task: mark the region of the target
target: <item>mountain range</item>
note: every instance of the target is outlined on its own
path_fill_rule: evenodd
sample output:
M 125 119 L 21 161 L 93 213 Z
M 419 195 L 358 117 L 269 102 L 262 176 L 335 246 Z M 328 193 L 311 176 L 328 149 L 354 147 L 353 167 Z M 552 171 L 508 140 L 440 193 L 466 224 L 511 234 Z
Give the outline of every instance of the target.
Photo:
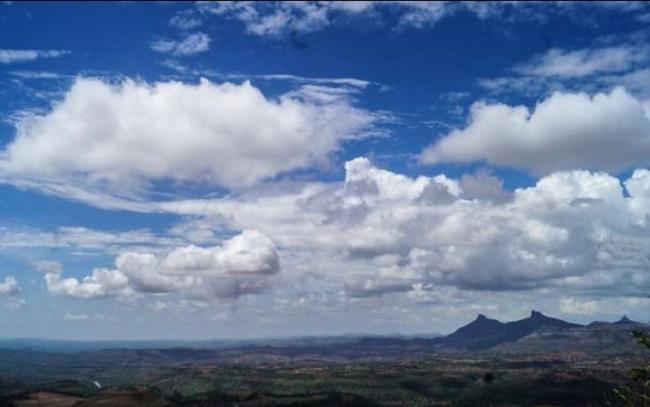
M 634 330 L 650 330 L 650 325 L 630 320 L 625 316 L 615 322 L 596 321 L 586 325 L 582 325 L 547 316 L 537 311 L 532 311 L 529 317 L 514 321 L 502 322 L 481 314 L 474 320 L 446 336 L 372 336 L 360 334 L 328 337 L 303 337 L 280 339 L 238 340 L 172 341 L 120 341 L 91 342 L 28 340 L 0 340 L 0 356 L 6 351 L 20 350 L 50 353 L 82 352 L 97 358 L 116 358 L 158 360 L 196 361 L 201 360 L 244 360 L 257 361 L 311 357 L 339 360 L 381 356 L 388 357 L 418 353 L 443 352 L 496 352 L 514 354 L 542 354 L 546 355 L 573 354 L 619 354 L 640 352 L 631 335 Z
M 382 354 L 400 351 L 412 351 L 416 352 L 427 351 L 492 351 L 517 354 L 577 352 L 582 353 L 596 353 L 600 352 L 615 353 L 635 352 L 639 350 L 630 333 L 635 330 L 650 330 L 650 325 L 630 320 L 626 315 L 616 322 L 605 322 L 599 321 L 584 325 L 569 322 L 547 316 L 538 311 L 533 310 L 528 318 L 507 322 L 502 322 L 480 314 L 472 322 L 459 328 L 449 335 L 432 338 L 401 339 L 397 338 L 363 338 L 353 346 L 359 352 Z
M 550 329 L 563 330 L 580 327 L 581 325 L 571 323 L 558 319 L 546 316 L 540 312 L 533 310 L 528 318 L 504 323 L 494 319 L 487 318 L 485 315 L 481 314 L 472 322 L 460 328 L 450 335 L 436 339 L 436 342 L 444 346 L 475 350 L 489 348 L 505 342 L 513 342 L 543 328 Z

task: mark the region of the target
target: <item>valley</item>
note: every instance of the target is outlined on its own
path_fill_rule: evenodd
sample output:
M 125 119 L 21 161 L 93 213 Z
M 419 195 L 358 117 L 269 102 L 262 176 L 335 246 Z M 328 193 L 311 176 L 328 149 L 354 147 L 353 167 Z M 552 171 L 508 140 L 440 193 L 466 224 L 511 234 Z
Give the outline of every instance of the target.
M 631 367 L 647 365 L 650 354 L 636 344 L 630 333 L 635 330 L 648 330 L 648 325 L 623 318 L 613 323 L 597 322 L 584 326 L 555 319 L 534 311 L 528 319 L 503 323 L 482 315 L 450 335 L 434 338 L 369 337 L 321 338 L 299 338 L 283 341 L 211 346 L 206 342 L 192 346 L 167 347 L 161 342 L 158 349 L 132 348 L 113 348 L 77 351 L 72 348 L 66 350 L 21 348 L 14 342 L 13 347 L 0 350 L 0 390 L 3 406 L 123 406 L 136 404 L 146 406 L 323 406 L 331 405 L 448 406 L 625 406 L 616 393 L 620 387 L 630 385 L 628 374 Z

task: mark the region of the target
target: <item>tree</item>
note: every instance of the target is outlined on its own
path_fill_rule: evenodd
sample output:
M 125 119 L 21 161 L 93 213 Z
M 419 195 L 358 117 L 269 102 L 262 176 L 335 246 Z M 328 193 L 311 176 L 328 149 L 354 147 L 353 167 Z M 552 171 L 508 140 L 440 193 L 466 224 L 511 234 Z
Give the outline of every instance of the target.
M 627 406 L 642 407 L 650 407 L 650 364 L 648 365 L 633 368 L 630 372 L 630 377 L 633 383 L 616 391 Z M 638 344 L 650 350 L 650 333 L 642 331 L 635 331 L 632 333 Z

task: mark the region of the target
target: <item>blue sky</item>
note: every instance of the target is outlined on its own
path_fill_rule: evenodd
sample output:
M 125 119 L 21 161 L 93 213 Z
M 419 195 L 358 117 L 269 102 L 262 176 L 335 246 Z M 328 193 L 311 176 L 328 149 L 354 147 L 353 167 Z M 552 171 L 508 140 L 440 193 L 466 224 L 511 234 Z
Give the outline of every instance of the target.
M 644 3 L 430 3 L 426 2 L 104 3 L 3 3 L 0 7 L 0 336 L 92 339 L 244 337 L 312 334 L 446 332 L 480 312 L 504 319 L 523 317 L 533 308 L 572 320 L 614 319 L 625 313 L 639 319 L 647 318 L 649 275 L 650 141 L 650 9 Z

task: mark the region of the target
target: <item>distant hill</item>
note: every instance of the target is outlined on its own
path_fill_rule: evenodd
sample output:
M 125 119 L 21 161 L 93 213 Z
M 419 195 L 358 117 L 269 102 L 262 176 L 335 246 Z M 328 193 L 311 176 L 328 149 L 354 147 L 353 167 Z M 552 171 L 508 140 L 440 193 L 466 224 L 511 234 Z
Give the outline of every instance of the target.
M 396 337 L 364 337 L 348 343 L 343 343 L 327 348 L 314 346 L 309 349 L 312 355 L 336 355 L 344 359 L 375 356 L 388 357 L 418 353 L 467 351 L 472 352 L 481 351 L 534 354 L 561 354 L 566 351 L 577 353 L 637 353 L 641 351 L 630 335 L 631 331 L 639 329 L 650 330 L 650 326 L 642 323 L 633 321 L 625 316 L 616 322 L 594 322 L 585 326 L 550 317 L 533 310 L 529 317 L 517 321 L 501 322 L 481 314 L 473 321 L 448 335 L 435 338 L 416 337 L 412 338 Z
M 596 354 L 600 355 L 611 354 L 638 353 L 642 351 L 631 336 L 631 332 L 635 330 L 650 330 L 650 326 L 640 322 L 633 321 L 625 316 L 618 321 L 614 322 L 593 322 L 585 326 L 576 326 L 566 329 L 558 329 L 554 327 L 546 327 L 538 330 L 512 343 L 502 343 L 492 349 L 497 351 L 515 354 L 530 353 L 543 353 L 547 354 L 558 353 L 571 354 L 577 356 L 589 354 Z
M 566 329 L 582 326 L 546 316 L 539 312 L 533 310 L 528 318 L 510 322 L 504 323 L 497 320 L 488 318 L 481 314 L 472 322 L 460 328 L 450 335 L 436 339 L 435 342 L 441 346 L 460 348 L 475 350 L 487 349 L 502 343 L 513 342 L 543 328 Z
M 580 325 L 547 316 L 537 311 L 532 311 L 529 317 L 517 321 L 502 322 L 480 314 L 475 320 L 446 336 L 434 337 L 430 335 L 414 336 L 374 336 L 361 334 L 325 337 L 267 338 L 248 340 L 164 341 L 117 341 L 95 342 L 53 341 L 28 339 L 0 340 L 0 360 L 4 359 L 6 368 L 11 370 L 14 366 L 25 360 L 46 360 L 48 364 L 73 363 L 77 366 L 111 364 L 117 361 L 126 366 L 150 365 L 155 366 L 172 363 L 197 362 L 233 362 L 254 364 L 302 359 L 332 360 L 339 361 L 369 358 L 390 358 L 408 355 L 457 352 L 495 352 L 516 355 L 572 356 L 610 354 L 637 354 L 643 350 L 636 345 L 630 334 L 632 330 L 650 330 L 650 325 L 633 321 L 625 316 L 615 322 L 593 322 L 587 325 Z

